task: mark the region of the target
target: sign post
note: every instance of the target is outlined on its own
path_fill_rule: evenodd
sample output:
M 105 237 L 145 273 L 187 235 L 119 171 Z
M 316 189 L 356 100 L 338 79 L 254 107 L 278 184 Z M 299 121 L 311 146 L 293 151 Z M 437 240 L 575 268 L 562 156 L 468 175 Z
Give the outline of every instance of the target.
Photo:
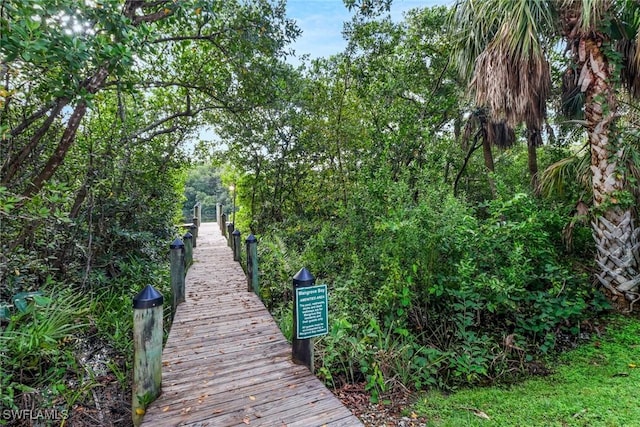
M 326 285 L 314 286 L 315 278 L 306 268 L 302 268 L 293 278 L 293 327 L 292 350 L 292 359 L 294 363 L 306 365 L 312 373 L 314 370 L 313 337 L 323 335 L 328 332 L 328 302 Z

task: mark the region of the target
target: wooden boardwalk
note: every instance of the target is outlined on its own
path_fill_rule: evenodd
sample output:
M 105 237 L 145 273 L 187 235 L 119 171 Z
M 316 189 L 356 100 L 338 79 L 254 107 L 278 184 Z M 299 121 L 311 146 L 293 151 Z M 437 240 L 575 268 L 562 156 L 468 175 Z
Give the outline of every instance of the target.
M 200 228 L 194 255 L 194 262 L 186 277 L 186 301 L 179 306 L 163 354 L 162 394 L 147 409 L 142 425 L 155 427 L 184 425 L 197 426 L 298 426 L 302 427 L 323 426 L 359 426 L 363 425 L 307 368 L 291 363 L 291 347 L 258 297 L 247 289 L 245 276 L 239 264 L 233 260 L 233 255 L 216 223 L 203 223 Z

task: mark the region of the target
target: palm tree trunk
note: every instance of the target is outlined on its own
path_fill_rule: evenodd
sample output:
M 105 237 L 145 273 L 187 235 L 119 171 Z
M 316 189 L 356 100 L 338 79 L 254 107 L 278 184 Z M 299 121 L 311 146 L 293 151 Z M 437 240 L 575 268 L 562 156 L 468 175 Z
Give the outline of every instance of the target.
M 541 135 L 541 131 L 531 126 L 527 126 L 527 139 L 528 161 L 528 167 L 530 178 L 531 189 L 536 196 L 540 196 L 540 190 L 538 174 L 537 147 L 542 144 Z
M 494 199 L 497 197 L 497 191 L 495 181 L 492 175 L 495 171 L 495 169 L 491 146 L 490 142 L 486 136 L 486 132 L 482 137 L 482 142 L 484 162 L 487 169 L 487 173 L 488 181 L 492 195 Z
M 613 301 L 621 308 L 632 309 L 631 304 L 640 298 L 637 287 L 640 281 L 638 274 L 638 265 L 640 265 L 638 251 L 640 247 L 639 230 L 634 228 L 630 210 L 611 209 L 603 216 L 597 217 L 592 223 L 597 249 L 596 262 L 600 270 L 596 275 L 600 283 L 611 293 Z
M 587 38 L 582 41 L 584 48 L 579 55 L 578 65 L 582 71 L 580 84 L 586 93 L 585 106 L 585 118 L 587 123 L 591 153 L 591 162 L 592 182 L 595 212 L 602 212 L 592 221 L 593 233 L 597 248 L 596 261 L 599 271 L 596 276 L 601 284 L 610 292 L 613 302 L 620 308 L 631 310 L 635 301 L 639 299 L 638 288 L 640 281 L 638 274 L 639 258 L 638 254 L 639 240 L 638 230 L 635 230 L 630 208 L 621 206 L 618 197 L 624 189 L 624 171 L 617 167 L 622 153 L 617 147 L 617 137 L 613 127 L 617 112 L 617 100 L 611 84 L 611 70 L 596 40 Z

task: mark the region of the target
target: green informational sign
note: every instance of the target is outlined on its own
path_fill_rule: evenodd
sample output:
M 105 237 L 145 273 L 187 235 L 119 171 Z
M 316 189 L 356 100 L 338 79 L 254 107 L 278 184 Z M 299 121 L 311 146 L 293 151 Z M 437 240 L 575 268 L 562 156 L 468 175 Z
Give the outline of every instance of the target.
M 302 287 L 296 289 L 296 337 L 299 339 L 305 339 L 327 334 L 328 332 L 328 300 L 327 285 L 319 285 L 315 286 Z

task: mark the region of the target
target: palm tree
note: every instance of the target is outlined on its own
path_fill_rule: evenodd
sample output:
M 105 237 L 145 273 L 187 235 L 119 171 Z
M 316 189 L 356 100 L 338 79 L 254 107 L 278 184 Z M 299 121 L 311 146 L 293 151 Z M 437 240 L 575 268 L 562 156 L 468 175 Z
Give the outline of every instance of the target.
M 488 109 L 493 121 L 506 121 L 507 125 L 514 128 L 521 123 L 525 123 L 527 129 L 528 165 L 532 187 L 536 192 L 538 187 L 538 176 L 536 147 L 542 144 L 541 133 L 546 113 L 546 102 L 550 89 L 550 71 L 544 50 L 544 41 L 530 36 L 535 28 L 521 27 L 530 12 L 533 23 L 548 21 L 550 17 L 539 16 L 544 12 L 540 1 L 532 1 L 534 7 L 524 11 L 521 4 L 529 2 L 503 0 L 475 1 L 459 1 L 454 9 L 453 24 L 459 29 L 455 61 L 462 75 L 470 77 L 476 97 L 476 103 Z M 514 29 L 522 31 L 520 36 Z
M 452 15 L 452 25 L 459 31 L 455 59 L 460 70 L 470 76 L 477 104 L 486 107 L 494 119 L 503 119 L 512 126 L 525 122 L 532 135 L 542 127 L 550 85 L 548 56 L 560 40 L 566 43 L 573 74 L 573 85 L 583 96 L 584 125 L 588 135 L 591 163 L 591 184 L 593 196 L 592 225 L 597 248 L 598 280 L 611 294 L 613 300 L 627 307 L 640 298 L 638 291 L 639 277 L 638 234 L 634 228 L 630 197 L 625 197 L 625 170 L 621 167 L 623 152 L 615 124 L 619 115 L 618 82 L 622 81 L 634 96 L 640 93 L 640 50 L 636 47 L 640 38 L 640 5 L 634 0 L 459 0 Z M 617 70 L 624 70 L 619 76 Z
M 495 182 L 491 174 L 495 172 L 492 146 L 497 146 L 498 148 L 505 149 L 512 147 L 515 142 L 515 131 L 503 121 L 497 122 L 490 120 L 484 108 L 476 108 L 470 112 L 466 121 L 463 134 L 461 136 L 461 142 L 467 153 L 465 157 L 464 162 L 457 175 L 454 184 L 454 194 L 457 194 L 458 184 L 460 179 L 465 171 L 466 167 L 471 156 L 478 148 L 482 147 L 484 163 L 488 173 L 488 181 L 493 199 L 497 194 Z

